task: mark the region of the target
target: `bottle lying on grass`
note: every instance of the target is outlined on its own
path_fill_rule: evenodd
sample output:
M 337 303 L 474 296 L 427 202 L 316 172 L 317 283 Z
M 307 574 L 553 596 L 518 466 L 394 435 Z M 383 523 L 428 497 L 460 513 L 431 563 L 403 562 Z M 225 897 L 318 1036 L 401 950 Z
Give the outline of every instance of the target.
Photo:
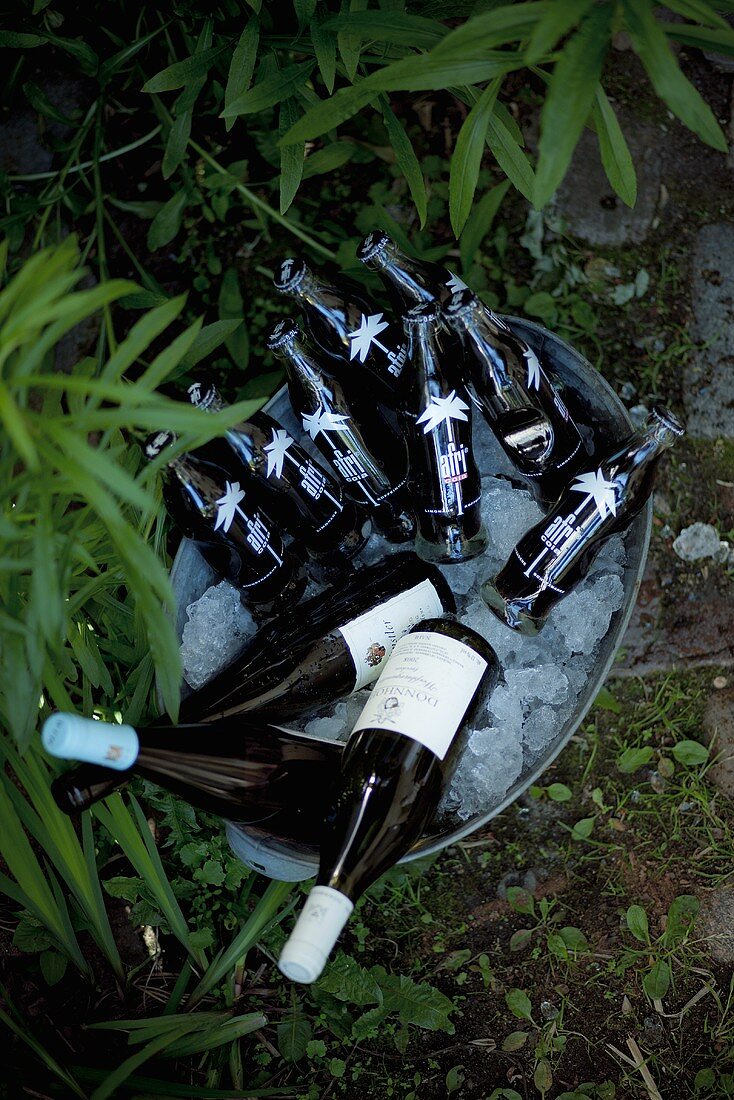
M 246 722 L 239 718 L 210 725 L 183 724 L 178 726 L 153 725 L 142 728 L 96 721 L 66 713 L 56 713 L 44 722 L 41 743 L 49 754 L 58 758 L 86 762 L 55 779 L 51 787 L 56 801 L 65 814 L 79 813 L 136 775 L 149 779 L 208 813 L 247 824 L 267 823 L 268 833 L 276 838 L 315 846 L 321 837 L 326 792 L 335 776 L 343 747 L 339 742 L 318 739 L 272 726 L 255 718 Z
M 418 624 L 399 641 L 356 724 L 345 749 L 328 804 L 317 879 L 278 962 L 282 973 L 298 982 L 312 982 L 318 977 L 359 896 L 385 871 L 407 853 L 424 831 L 438 807 L 446 772 L 451 768 L 451 750 L 481 697 L 493 690 L 499 672 L 495 651 L 478 633 L 451 619 L 428 619 Z
M 550 513 L 522 537 L 498 575 L 482 587 L 482 596 L 489 607 L 504 623 L 522 633 L 535 634 L 541 629 L 550 612 L 585 576 L 593 559 L 612 534 L 626 529 L 651 495 L 657 466 L 664 451 L 684 433 L 684 427 L 674 414 L 660 407 L 655 407 L 642 428 L 597 458 L 596 468 L 576 475 Z

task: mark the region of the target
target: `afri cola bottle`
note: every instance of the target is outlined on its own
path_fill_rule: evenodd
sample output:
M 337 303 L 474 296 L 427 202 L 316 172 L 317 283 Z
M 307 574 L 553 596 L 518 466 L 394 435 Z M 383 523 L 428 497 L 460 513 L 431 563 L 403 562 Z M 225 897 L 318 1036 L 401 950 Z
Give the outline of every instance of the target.
M 206 445 L 206 453 L 230 468 L 234 460 L 244 466 L 246 479 L 255 481 L 269 514 L 303 546 L 315 560 L 323 564 L 337 564 L 350 560 L 364 545 L 370 533 L 370 523 L 360 507 L 345 497 L 340 483 L 304 451 L 280 424 L 261 410 L 246 421 L 242 421 L 226 431 L 223 440 L 214 440 Z M 196 407 L 210 411 L 220 411 L 225 405 L 215 385 L 203 380 L 192 383 L 188 391 L 190 400 Z
M 507 625 L 525 634 L 536 634 L 554 607 L 584 578 L 593 559 L 611 535 L 627 528 L 650 496 L 657 466 L 662 454 L 685 431 L 680 421 L 666 409 L 655 406 L 644 427 L 595 462 L 596 468 L 577 474 L 548 516 L 525 534 L 496 578 L 482 586 L 482 595 L 489 608 Z
M 212 725 L 195 725 L 134 727 L 87 719 L 68 713 L 56 713 L 44 722 L 41 742 L 48 753 L 58 758 L 87 762 L 58 777 L 51 786 L 56 803 L 67 815 L 81 812 L 136 775 L 151 780 L 204 811 L 250 825 L 266 822 L 270 835 L 311 845 L 318 843 L 322 831 L 324 800 L 337 772 L 343 745 L 276 728 L 257 718 L 231 720 Z
M 311 982 L 317 979 L 357 899 L 379 876 L 409 851 L 430 823 L 439 804 L 450 752 L 462 728 L 470 724 L 474 706 L 492 690 L 498 675 L 497 657 L 489 644 L 476 632 L 449 618 L 421 621 L 398 644 L 357 722 L 343 754 L 340 770 L 329 797 L 317 879 L 278 962 L 282 972 L 294 981 Z
M 416 305 L 436 300 L 441 305 L 450 299 L 454 292 L 467 289 L 466 284 L 454 274 L 437 263 L 416 259 L 405 252 L 382 230 L 375 230 L 365 237 L 358 249 L 357 256 L 367 266 L 378 274 L 384 286 L 396 314 L 401 315 Z
M 235 661 L 181 703 L 181 718 L 187 721 L 213 721 L 253 712 L 259 717 L 280 721 L 304 713 L 351 694 L 375 682 L 398 641 L 419 620 L 455 611 L 455 602 L 447 583 L 437 568 L 423 562 L 412 553 L 398 553 L 368 567 L 356 570 L 339 589 L 329 589 L 299 605 L 298 613 L 284 612 L 265 625 Z
M 375 304 L 369 301 L 362 290 L 353 286 L 348 280 L 340 280 L 339 285 L 321 280 L 310 270 L 302 259 L 288 258 L 281 263 L 273 281 L 277 290 L 294 298 L 301 309 L 310 335 L 320 352 L 330 360 L 334 370 L 339 369 L 339 378 L 346 378 L 345 364 L 350 373 L 368 388 L 372 379 L 377 379 L 381 399 L 392 405 L 401 390 L 401 378 L 406 362 L 407 350 L 401 328 Z
M 519 473 L 528 480 L 529 486 L 538 500 L 547 503 L 555 502 L 572 474 L 583 465 L 586 457 L 580 434 L 567 409 L 533 350 L 468 289 L 455 294 L 444 311 L 449 324 L 461 338 L 465 351 L 465 370 L 470 380 L 476 402 L 503 449 Z
M 218 465 L 193 452 L 171 457 L 162 471 L 164 500 L 168 511 L 182 533 L 191 539 L 210 566 L 239 589 L 243 600 L 261 612 L 297 602 L 305 589 L 307 581 L 302 563 L 286 548 L 270 520 L 249 498 L 241 482 Z M 174 443 L 176 438 L 174 432 L 162 431 L 148 437 L 143 445 L 144 454 L 151 461 Z
M 486 549 L 487 537 L 481 516 L 481 478 L 472 453 L 471 410 L 455 362 L 443 354 L 440 314 L 436 302 L 414 307 L 404 316 L 404 324 L 410 347 L 411 365 L 405 417 L 410 457 L 410 481 L 418 522 L 415 551 L 426 560 L 443 563 L 459 562 L 475 557 Z
M 411 541 L 415 532 L 415 520 L 411 510 L 407 478 L 408 457 L 405 442 L 375 404 L 369 404 L 363 396 L 337 379 L 317 362 L 314 354 L 294 321 L 284 319 L 276 324 L 268 338 L 268 346 L 275 356 L 284 362 L 292 407 L 315 445 L 339 477 L 348 496 L 365 506 L 382 534 L 393 542 Z

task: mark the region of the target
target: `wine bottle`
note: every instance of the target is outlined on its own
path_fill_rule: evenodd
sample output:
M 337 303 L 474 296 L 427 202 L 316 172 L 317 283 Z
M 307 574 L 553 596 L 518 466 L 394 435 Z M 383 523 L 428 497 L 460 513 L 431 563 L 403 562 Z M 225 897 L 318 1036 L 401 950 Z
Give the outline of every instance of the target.
M 506 624 L 524 634 L 535 634 L 540 630 L 550 612 L 585 576 L 593 559 L 611 535 L 626 528 L 645 504 L 652 490 L 656 469 L 663 452 L 685 431 L 681 422 L 668 410 L 656 406 L 643 427 L 599 457 L 597 468 L 576 475 L 549 514 L 522 537 L 498 575 L 482 586 L 482 595 L 491 610 Z
M 347 562 L 366 544 L 371 528 L 370 521 L 359 506 L 345 497 L 340 483 L 308 455 L 279 423 L 261 410 L 246 421 L 242 421 L 226 431 L 224 440 L 212 440 L 204 450 L 223 465 L 231 465 L 233 455 L 246 471 L 246 476 L 256 483 L 268 513 L 305 548 L 314 559 L 323 564 Z M 216 387 L 200 379 L 188 388 L 189 399 L 197 407 L 211 411 L 220 411 L 225 405 Z
M 465 366 L 476 402 L 503 449 L 521 476 L 527 480 L 535 498 L 544 503 L 554 503 L 571 476 L 587 459 L 579 432 L 549 375 L 530 346 L 513 332 L 506 323 L 467 289 L 454 295 L 444 310 L 447 320 L 461 338 L 465 349 Z
M 318 364 L 312 351 L 293 320 L 280 320 L 268 337 L 268 347 L 285 365 L 290 400 L 296 415 L 301 418 L 304 430 L 335 471 L 349 496 L 366 507 L 375 525 L 386 538 L 397 543 L 411 540 L 415 533 L 415 519 L 411 509 L 407 480 L 408 457 L 404 441 L 375 404 L 368 405 L 366 401 Z
M 451 358 L 443 354 L 439 307 L 430 302 L 411 309 L 404 317 L 405 330 L 409 340 L 411 362 L 410 389 L 406 399 L 406 431 L 409 449 L 409 478 L 418 520 L 415 550 L 425 560 L 446 563 L 465 561 L 486 550 L 487 537 L 481 516 L 481 478 L 472 453 L 471 406 L 461 397 L 464 392 L 460 374 Z
M 329 589 L 301 604 L 296 615 L 284 612 L 261 629 L 244 652 L 235 661 L 181 703 L 181 717 L 187 721 L 210 721 L 256 711 L 257 716 L 281 720 L 303 713 L 353 693 L 375 681 L 399 638 L 421 619 L 455 611 L 455 602 L 449 587 L 439 570 L 411 553 L 399 553 L 356 571 L 339 589 Z
M 344 751 L 327 810 L 317 879 L 278 962 L 282 972 L 294 981 L 311 982 L 318 977 L 357 899 L 380 875 L 410 850 L 434 817 L 451 763 L 451 749 L 463 727 L 470 728 L 473 710 L 497 682 L 498 662 L 492 647 L 475 631 L 451 619 L 434 619 L 419 623 L 398 643 L 357 722 Z
M 242 599 L 262 612 L 296 602 L 304 592 L 307 580 L 302 563 L 286 548 L 270 520 L 255 503 L 251 503 L 241 483 L 221 467 L 195 453 L 187 453 L 171 457 L 163 471 L 163 495 L 167 510 L 182 532 L 193 541 L 211 567 L 238 588 Z M 162 431 L 148 437 L 144 444 L 144 453 L 150 461 L 176 440 L 174 432 Z
M 66 713 L 56 713 L 44 722 L 41 743 L 49 754 L 61 759 L 86 761 L 86 766 L 72 769 L 55 779 L 51 787 L 57 803 L 66 814 L 79 813 L 136 775 L 149 779 L 206 812 L 251 825 L 263 825 L 273 837 L 317 844 L 322 830 L 325 793 L 338 768 L 343 745 L 278 728 L 256 718 L 244 723 L 240 718 L 207 725 L 184 724 L 177 727 L 153 725 L 142 728 L 96 721 Z M 104 772 L 111 780 L 105 783 Z
M 455 292 L 468 289 L 463 281 L 450 271 L 437 263 L 416 259 L 400 249 L 392 239 L 382 230 L 374 230 L 364 238 L 357 251 L 358 258 L 368 267 L 376 271 L 384 286 L 396 315 L 401 315 L 416 305 L 436 301 L 441 305 L 448 301 Z
M 351 365 L 351 374 L 358 376 L 374 390 L 373 379 L 379 383 L 379 396 L 391 406 L 400 391 L 400 381 L 406 361 L 407 350 L 400 327 L 384 314 L 382 310 L 349 281 L 342 278 L 338 285 L 320 280 L 307 266 L 302 259 L 288 258 L 281 263 L 273 281 L 277 290 L 294 298 L 301 309 L 310 335 L 319 351 L 331 361 L 332 369 L 343 375 L 345 365 Z

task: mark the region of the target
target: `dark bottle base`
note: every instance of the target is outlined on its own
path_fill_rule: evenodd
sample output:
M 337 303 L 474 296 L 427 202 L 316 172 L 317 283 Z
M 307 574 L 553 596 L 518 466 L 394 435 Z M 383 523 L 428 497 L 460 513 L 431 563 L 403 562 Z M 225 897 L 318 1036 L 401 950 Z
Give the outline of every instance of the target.
M 378 533 L 391 542 L 398 544 L 410 542 L 416 537 L 417 525 L 415 517 L 412 512 L 405 510 L 399 513 L 378 507 L 372 513 L 372 522 Z
M 464 562 L 473 559 L 486 551 L 488 544 L 488 536 L 483 523 L 471 537 L 467 535 L 461 524 L 452 524 L 448 523 L 440 530 L 433 531 L 429 539 L 419 532 L 416 537 L 415 550 L 421 559 L 437 564 L 448 564 Z
M 312 561 L 326 573 L 332 570 L 336 572 L 343 570 L 348 564 L 366 545 L 372 532 L 372 522 L 365 518 L 364 522 L 345 533 L 338 543 L 328 548 L 309 548 L 308 553 Z
M 545 619 L 532 616 L 526 609 L 528 601 L 520 600 L 506 600 L 500 593 L 491 581 L 486 581 L 481 588 L 481 596 L 488 608 L 506 625 L 519 633 L 528 636 L 537 635 L 545 623 Z

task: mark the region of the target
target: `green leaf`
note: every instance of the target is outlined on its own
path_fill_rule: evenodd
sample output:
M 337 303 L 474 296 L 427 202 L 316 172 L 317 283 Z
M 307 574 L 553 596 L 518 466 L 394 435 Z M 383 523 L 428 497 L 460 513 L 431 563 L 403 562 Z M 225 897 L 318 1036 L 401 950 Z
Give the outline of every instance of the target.
M 657 94 L 680 120 L 706 143 L 723 152 L 727 149 L 726 139 L 713 113 L 696 89 L 683 74 L 667 42 L 664 31 L 654 18 L 652 7 L 634 0 L 623 0 L 622 5 L 628 30 L 632 39 L 633 46 L 648 73 Z
M 41 972 L 46 983 L 50 986 L 56 985 L 63 977 L 66 971 L 68 961 L 67 957 L 54 950 L 47 950 L 42 952 L 39 958 Z
M 202 327 L 193 340 L 187 352 L 180 361 L 180 367 L 189 370 L 211 355 L 217 347 L 228 341 L 243 323 L 241 318 L 232 318 L 230 319 L 223 319 Z
M 608 688 L 602 687 L 598 692 L 594 700 L 594 706 L 598 706 L 602 709 L 615 713 L 621 713 L 621 707 L 617 699 Z
M 472 206 L 488 129 L 488 122 L 493 110 L 501 82 L 497 79 L 488 84 L 471 110 L 460 129 L 450 163 L 449 202 L 450 217 L 455 236 L 459 237 L 469 216 Z
M 228 268 L 223 275 L 218 302 L 219 315 L 222 320 L 238 320 L 242 322 L 237 328 L 226 337 L 225 342 L 228 351 L 234 363 L 241 372 L 248 367 L 250 347 L 248 332 L 243 320 L 244 304 L 240 288 L 238 275 L 235 268 Z
M 317 16 L 312 22 L 310 27 L 311 39 L 322 79 L 329 93 L 333 93 L 336 71 L 336 36 L 324 28 L 324 21 Z
M 147 237 L 147 246 L 152 252 L 170 243 L 180 230 L 183 218 L 183 214 L 188 202 L 187 192 L 182 189 L 176 191 L 170 199 L 163 205 L 154 218 L 150 225 Z
M 362 967 L 350 956 L 339 953 L 330 963 L 318 982 L 318 989 L 331 994 L 341 1001 L 360 1006 L 371 1004 L 382 1004 L 383 995 L 380 987 L 373 974 Z
M 671 904 L 668 911 L 664 939 L 667 945 L 676 946 L 685 940 L 688 934 L 692 929 L 700 909 L 700 903 L 694 895 L 678 895 Z
M 317 175 L 331 172 L 345 164 L 353 158 L 359 147 L 353 142 L 346 140 L 337 140 L 307 155 L 303 168 L 303 178 L 307 179 Z
M 516 951 L 524 949 L 531 942 L 532 936 L 532 930 L 528 929 L 520 929 L 512 934 L 509 945 L 510 951 Z
M 427 198 L 424 177 L 410 139 L 401 123 L 392 110 L 387 97 L 383 95 L 380 97 L 383 119 L 390 143 L 396 155 L 396 162 L 406 179 L 418 214 L 421 228 L 425 225 L 427 213 Z
M 307 80 L 313 68 L 311 61 L 289 66 L 275 72 L 238 97 L 223 110 L 220 117 L 227 119 L 247 114 L 259 113 L 293 95 Z
M 525 58 L 528 65 L 534 65 L 555 46 L 558 41 L 577 25 L 595 0 L 564 0 L 564 3 L 550 3 L 547 11 L 535 26 L 525 53 Z
M 511 1013 L 515 1016 L 522 1019 L 532 1020 L 532 1008 L 530 1000 L 525 992 L 518 988 L 514 988 L 505 995 L 506 1004 Z
M 520 3 L 502 5 L 492 10 L 475 15 L 451 31 L 432 52 L 435 57 L 460 56 L 478 45 L 485 50 L 495 46 L 505 46 L 511 41 L 525 38 L 529 32 L 546 13 L 549 7 L 554 4 L 550 3 Z
M 169 179 L 182 162 L 185 156 L 191 132 L 193 117 L 193 108 L 179 109 L 168 133 L 161 170 L 164 179 Z
M 581 840 L 588 839 L 593 831 L 596 817 L 591 817 L 578 820 L 572 830 L 572 839 L 577 840 Z
M 498 102 L 488 123 L 487 144 L 496 159 L 499 166 L 514 186 L 528 201 L 532 201 L 535 185 L 535 177 L 532 167 L 519 142 L 504 117 L 505 112 L 497 109 L 501 106 Z
M 593 111 L 602 162 L 606 175 L 615 192 L 627 206 L 634 207 L 637 195 L 637 183 L 635 169 L 627 143 L 614 111 L 601 85 L 596 90 L 596 100 Z
M 48 950 L 55 942 L 54 936 L 43 926 L 37 921 L 26 916 L 21 918 L 15 929 L 12 938 L 13 945 L 17 950 L 27 953 L 38 953 Z
M 577 143 L 592 107 L 608 46 L 612 23 L 613 7 L 605 4 L 593 9 L 567 44 L 555 66 L 541 113 L 538 167 L 536 173 L 534 205 L 540 209 L 551 199 L 567 170 Z
M 225 89 L 224 102 L 225 111 L 235 101 L 246 93 L 250 86 L 257 58 L 260 30 L 258 16 L 252 16 L 248 21 L 242 33 L 232 56 Z M 235 117 L 228 117 L 225 124 L 228 132 L 235 123 Z
M 475 256 L 482 242 L 488 233 L 501 204 L 510 186 L 510 180 L 508 179 L 486 191 L 474 206 L 461 234 L 460 243 L 460 250 L 462 269 L 466 273 L 472 265 Z
M 308 1020 L 303 1017 L 300 1011 L 293 1011 L 289 1018 L 280 1023 L 277 1028 L 277 1039 L 278 1049 L 281 1055 L 286 1062 L 294 1063 L 303 1058 L 312 1035 L 312 1028 Z
M 712 5 L 704 0 L 666 0 L 665 7 L 690 20 L 712 27 L 722 29 L 734 38 L 732 29 L 725 19 L 715 11 Z
M 734 31 L 729 27 L 726 32 L 688 24 L 674 23 L 665 25 L 666 38 L 673 41 L 702 50 L 707 50 L 730 57 L 734 56 Z
M 357 40 L 364 40 L 410 46 L 416 49 L 429 49 L 439 42 L 447 33 L 446 27 L 438 21 L 413 14 L 395 11 L 373 10 L 359 12 L 353 9 L 350 13 L 345 13 L 328 18 L 323 25 L 326 30 L 333 32 L 349 31 Z
M 346 1071 L 346 1063 L 343 1059 L 333 1058 L 329 1062 L 329 1071 L 332 1077 L 337 1078 L 342 1078 Z
M 617 759 L 617 769 L 624 774 L 631 774 L 648 764 L 654 755 L 654 751 L 652 747 L 647 746 L 639 748 L 627 748 Z
M 530 295 L 523 304 L 523 310 L 527 315 L 539 317 L 542 321 L 552 322 L 557 312 L 557 307 L 556 302 L 552 295 L 546 291 L 539 291 Z
M 396 1012 L 403 1024 L 409 1024 L 429 1030 L 440 1030 L 453 1035 L 455 1028 L 449 1017 L 455 1009 L 453 1002 L 437 989 L 426 983 L 414 983 L 408 976 L 388 974 L 382 966 L 372 966 L 370 973 L 380 986 L 383 996 L 382 1008 L 389 1013 Z
M 572 926 L 564 926 L 560 931 L 560 935 L 567 948 L 571 951 L 581 953 L 587 951 L 589 948 L 588 940 L 581 930 Z
M 337 41 L 341 57 L 349 80 L 353 83 L 359 62 L 362 43 L 362 35 L 351 30 L 347 20 L 347 26 L 337 33 Z M 366 8 L 368 0 L 349 0 L 350 14 L 363 12 Z
M 686 765 L 695 767 L 703 765 L 709 759 L 709 749 L 695 741 L 689 740 L 684 740 L 675 744 L 672 749 L 672 754 L 678 762 Z
M 572 792 L 569 787 L 561 783 L 553 783 L 546 789 L 549 798 L 554 801 L 559 802 L 564 802 L 570 800 L 572 797 Z
M 628 908 L 626 915 L 626 919 L 627 927 L 636 939 L 643 944 L 648 945 L 650 941 L 648 919 L 645 911 L 640 905 L 633 905 Z
M 150 93 L 160 93 L 182 88 L 198 78 L 206 75 L 215 60 L 224 50 L 226 46 L 222 45 L 206 49 L 168 67 L 149 79 L 143 86 L 142 91 Z
M 517 912 L 524 914 L 531 915 L 535 912 L 535 901 L 533 895 L 528 891 L 520 887 L 507 887 L 507 901 L 511 908 Z
M 290 206 L 298 190 L 303 173 L 304 165 L 304 145 L 295 143 L 280 146 L 280 213 L 284 214 Z M 300 116 L 296 100 L 293 96 L 281 102 L 279 120 L 279 136 L 283 137 L 291 128 Z
M 651 1000 L 661 1000 L 666 994 L 670 986 L 671 978 L 671 972 L 669 964 L 664 961 L 660 960 L 655 963 L 651 969 L 643 978 L 643 988 L 645 992 Z
M 552 1086 L 553 1082 L 553 1077 L 549 1061 L 545 1058 L 541 1058 L 536 1065 L 533 1077 L 533 1082 L 543 1097 Z
M 221 886 L 224 881 L 225 875 L 221 862 L 211 859 L 207 859 L 202 868 L 196 871 L 194 875 L 196 880 L 208 885 L 217 886 Z
M 529 1033 L 521 1031 L 514 1031 L 507 1036 L 502 1043 L 501 1049 L 505 1052 L 513 1052 L 522 1049 L 525 1045 L 529 1037 Z

